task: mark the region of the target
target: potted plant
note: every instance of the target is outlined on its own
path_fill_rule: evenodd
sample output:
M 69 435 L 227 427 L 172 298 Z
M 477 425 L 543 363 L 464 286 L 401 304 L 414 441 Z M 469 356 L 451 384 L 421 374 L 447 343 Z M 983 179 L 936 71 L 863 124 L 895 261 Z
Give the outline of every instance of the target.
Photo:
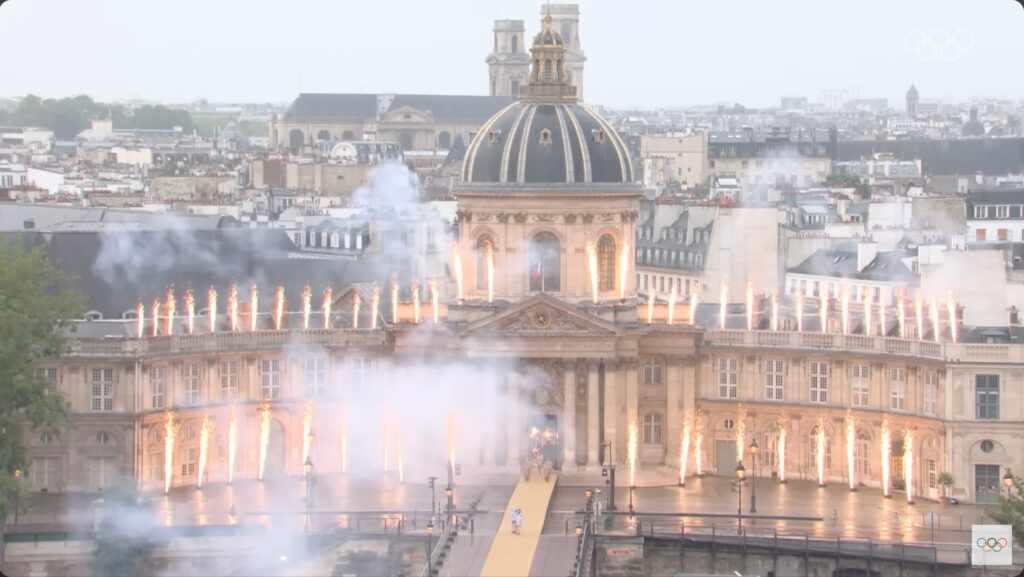
M 947 493 L 948 487 L 951 487 L 955 483 L 953 476 L 947 472 L 943 472 L 937 477 L 937 482 L 942 488 L 942 492 L 941 503 L 948 503 L 949 501 Z

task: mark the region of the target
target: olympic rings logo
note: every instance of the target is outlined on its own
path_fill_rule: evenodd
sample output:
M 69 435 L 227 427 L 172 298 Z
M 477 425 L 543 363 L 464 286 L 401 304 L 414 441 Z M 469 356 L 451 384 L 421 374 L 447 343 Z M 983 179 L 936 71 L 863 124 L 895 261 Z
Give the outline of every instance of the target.
M 979 538 L 976 543 L 976 546 L 984 552 L 1001 552 L 1007 545 L 1007 539 L 1003 538 Z
M 974 33 L 966 30 L 957 30 L 952 32 L 940 29 L 928 31 L 914 29 L 907 32 L 904 40 L 906 48 L 920 59 L 927 62 L 933 61 L 940 58 L 950 62 L 959 60 L 963 55 L 973 49 L 975 41 Z

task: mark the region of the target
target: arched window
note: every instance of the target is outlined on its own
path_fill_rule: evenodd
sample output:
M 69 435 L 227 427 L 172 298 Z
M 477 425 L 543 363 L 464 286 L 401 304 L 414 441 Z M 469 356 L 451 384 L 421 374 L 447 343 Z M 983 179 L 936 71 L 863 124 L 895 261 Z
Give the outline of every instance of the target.
M 552 69 L 552 63 L 551 59 L 545 59 L 544 64 L 543 81 L 551 81 L 553 72 Z
M 317 139 L 323 141 L 328 141 L 330 140 L 330 136 L 328 131 L 326 130 L 320 130 L 317 135 Z
M 444 131 L 439 134 L 438 139 L 438 148 L 445 150 L 450 149 L 451 145 L 451 136 L 449 132 Z
M 96 444 L 101 445 L 108 445 L 110 440 L 109 436 L 107 432 L 98 432 L 95 437 Z
M 487 275 L 487 260 L 489 251 L 492 259 L 494 258 L 495 246 L 494 241 L 490 235 L 484 234 L 479 237 L 476 246 L 476 289 L 486 289 L 488 280 Z
M 530 244 L 529 258 L 530 290 L 544 292 L 560 291 L 560 243 L 552 233 L 542 232 L 534 236 Z
M 289 132 L 289 146 L 293 151 L 297 151 L 303 146 L 304 136 L 301 130 L 294 129 Z
M 517 35 L 513 34 L 511 42 L 511 52 L 514 53 L 518 53 L 518 39 Z
M 350 130 L 345 130 L 342 135 L 342 140 L 346 141 L 350 141 L 354 139 L 354 133 Z
M 599 238 L 597 246 L 597 251 L 599 290 L 604 291 L 614 291 L 616 282 L 616 248 L 614 238 L 609 234 L 604 234 Z
M 643 419 L 643 443 L 646 445 L 663 445 L 664 441 L 663 432 L 663 418 L 661 414 L 652 412 L 645 415 Z

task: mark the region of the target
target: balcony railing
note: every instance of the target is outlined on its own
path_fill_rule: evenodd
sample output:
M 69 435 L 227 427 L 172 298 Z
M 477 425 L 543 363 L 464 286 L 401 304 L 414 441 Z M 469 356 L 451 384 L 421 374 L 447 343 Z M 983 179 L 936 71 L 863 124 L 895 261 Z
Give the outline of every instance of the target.
M 127 358 L 198 353 L 268 349 L 286 349 L 292 347 L 318 346 L 326 348 L 357 347 L 379 347 L 387 344 L 387 334 L 384 330 L 344 329 L 315 329 L 305 330 L 239 332 L 224 332 L 148 337 L 137 339 L 73 339 L 68 341 L 66 355 L 76 357 L 94 357 L 101 358 L 122 357 Z

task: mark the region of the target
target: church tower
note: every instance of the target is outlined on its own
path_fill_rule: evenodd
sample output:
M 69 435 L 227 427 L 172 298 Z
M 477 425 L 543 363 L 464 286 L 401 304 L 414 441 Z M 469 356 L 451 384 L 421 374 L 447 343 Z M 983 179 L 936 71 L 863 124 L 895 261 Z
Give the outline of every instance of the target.
M 580 44 L 579 27 L 579 6 L 575 4 L 546 4 L 541 7 L 542 25 L 542 31 L 545 25 L 544 20 L 549 14 L 552 20 L 551 27 L 561 35 L 565 43 L 565 67 L 568 83 L 576 87 L 577 98 L 582 101 L 584 97 L 583 72 L 586 59 Z
M 909 116 L 914 117 L 918 114 L 919 94 L 915 86 L 912 83 L 912 85 L 906 94 L 906 111 Z
M 494 46 L 492 54 L 486 60 L 489 70 L 489 94 L 493 96 L 518 97 L 520 86 L 525 85 L 529 69 L 530 59 L 525 50 L 525 29 L 523 20 L 496 20 L 494 26 Z

